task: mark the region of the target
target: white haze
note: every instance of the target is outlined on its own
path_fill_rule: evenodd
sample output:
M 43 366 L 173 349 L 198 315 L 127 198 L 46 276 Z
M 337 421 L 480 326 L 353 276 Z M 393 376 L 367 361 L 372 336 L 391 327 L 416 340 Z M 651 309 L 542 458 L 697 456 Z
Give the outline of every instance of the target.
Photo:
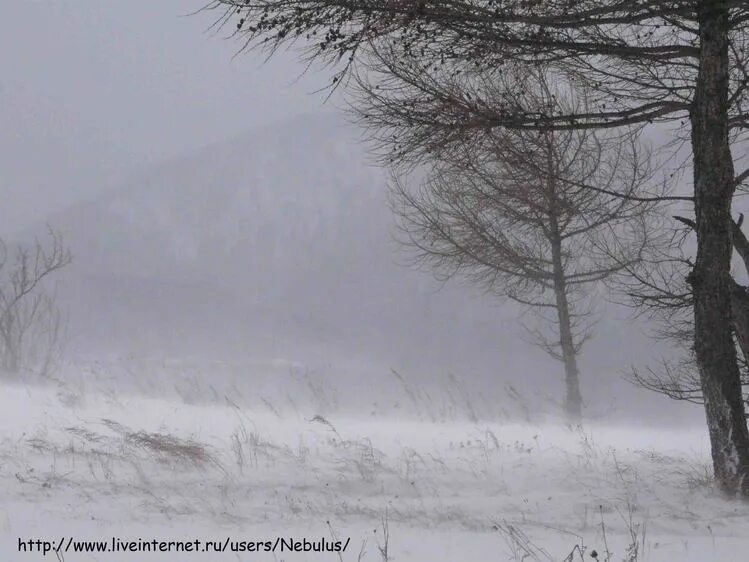
M 4 2 L 0 7 L 0 222 L 5 240 L 42 239 L 48 224 L 62 233 L 75 258 L 53 285 L 69 319 L 66 354 L 50 377 L 7 381 L 0 407 L 0 490 L 7 501 L 0 509 L 0 559 L 36 559 L 16 552 L 16 539 L 55 533 L 85 538 L 119 535 L 124 539 L 268 535 L 351 535 L 356 547 L 343 558 L 299 555 L 288 560 L 355 560 L 362 540 L 369 540 L 364 560 L 383 561 L 375 528 L 387 517 L 392 533 L 392 561 L 507 560 L 518 546 L 505 532 L 511 524 L 561 560 L 579 541 L 602 550 L 602 519 L 617 559 L 623 558 L 635 523 L 648 561 L 742 560 L 748 511 L 715 496 L 709 475 L 709 453 L 701 408 L 648 392 L 623 379 L 630 368 L 650 365 L 671 352 L 650 336 L 650 326 L 626 307 L 601 302 L 596 333 L 580 360 L 587 429 L 565 428 L 559 421 L 563 367 L 525 340 L 522 324 L 535 321 L 515 306 L 455 280 L 442 285 L 424 271 L 406 267 L 408 257 L 393 239 L 393 219 L 386 203 L 386 174 L 372 163 L 356 127 L 346 122 L 337 96 L 324 103 L 325 73 L 308 72 L 286 52 L 266 63 L 256 52 L 237 55 L 238 43 L 208 29 L 217 14 L 197 13 L 203 0 L 108 2 L 80 0 L 68 2 Z M 206 456 L 186 458 L 178 446 L 187 444 Z

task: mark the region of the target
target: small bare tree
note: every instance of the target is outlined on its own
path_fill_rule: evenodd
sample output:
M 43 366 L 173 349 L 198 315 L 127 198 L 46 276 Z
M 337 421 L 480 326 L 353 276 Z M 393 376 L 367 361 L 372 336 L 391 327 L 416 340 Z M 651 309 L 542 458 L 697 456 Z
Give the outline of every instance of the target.
M 556 325 L 553 337 L 538 329 L 530 330 L 535 342 L 565 366 L 565 413 L 572 422 L 581 419 L 582 405 L 578 361 L 579 352 L 592 333 L 595 284 L 639 261 L 647 241 L 647 217 L 655 204 L 644 196 L 643 187 L 651 184 L 650 156 L 633 133 L 624 137 L 608 138 L 589 130 L 545 131 L 494 129 L 488 132 L 481 143 L 467 142 L 440 153 L 418 189 L 411 188 L 400 173 L 395 172 L 390 201 L 399 221 L 402 242 L 412 249 L 416 264 L 429 266 L 442 281 L 458 274 L 499 296 L 507 297 L 536 312 L 546 324 Z M 538 110 L 554 111 L 557 105 L 579 103 L 559 89 L 552 89 L 543 74 L 524 77 L 523 91 L 532 91 Z M 408 146 L 400 146 L 401 152 L 408 152 Z
M 49 290 L 45 282 L 50 276 L 71 262 L 71 255 L 59 234 L 50 229 L 49 234 L 50 241 L 46 246 L 37 240 L 32 247 L 19 246 L 11 259 L 8 254 L 7 246 L 0 240 L 1 253 L 0 270 L 4 275 L 0 284 L 0 365 L 7 373 L 16 373 L 27 368 L 37 368 L 46 375 L 60 350 L 63 343 L 65 325 L 63 316 L 56 304 L 55 294 Z

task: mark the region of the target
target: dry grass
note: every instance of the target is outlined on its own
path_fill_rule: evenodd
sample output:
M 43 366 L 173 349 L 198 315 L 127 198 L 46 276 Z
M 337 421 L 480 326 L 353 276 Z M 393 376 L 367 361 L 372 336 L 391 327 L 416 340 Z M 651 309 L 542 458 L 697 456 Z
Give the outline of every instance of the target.
M 142 431 L 134 431 L 113 420 L 105 419 L 101 421 L 110 429 L 123 437 L 124 444 L 131 447 L 139 448 L 155 455 L 162 460 L 172 461 L 178 463 L 185 463 L 200 467 L 209 465 L 220 466 L 220 464 L 210 452 L 208 446 L 191 439 L 184 439 L 168 434 Z

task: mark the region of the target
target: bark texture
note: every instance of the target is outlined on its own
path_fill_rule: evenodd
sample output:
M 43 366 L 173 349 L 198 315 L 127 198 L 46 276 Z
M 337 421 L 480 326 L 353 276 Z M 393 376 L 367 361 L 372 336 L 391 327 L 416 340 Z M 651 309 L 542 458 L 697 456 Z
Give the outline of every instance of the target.
M 738 365 L 732 330 L 732 285 L 730 273 L 733 222 L 731 215 L 731 203 L 735 187 L 734 170 L 728 135 L 729 38 L 729 12 L 723 2 L 706 1 L 701 4 L 699 18 L 701 48 L 699 62 L 699 70 L 691 113 L 696 223 L 698 247 L 696 262 L 690 280 L 694 290 L 695 348 L 705 405 L 706 417 L 710 435 L 713 465 L 717 482 L 725 493 L 749 498 L 749 440 Z

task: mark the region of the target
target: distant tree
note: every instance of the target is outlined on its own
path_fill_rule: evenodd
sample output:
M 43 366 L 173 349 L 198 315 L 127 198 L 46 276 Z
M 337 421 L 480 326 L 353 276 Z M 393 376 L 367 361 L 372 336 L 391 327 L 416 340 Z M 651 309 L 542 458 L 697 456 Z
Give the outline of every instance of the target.
M 391 44 L 403 59 L 417 61 L 426 77 L 441 66 L 460 73 L 476 67 L 498 73 L 511 66 L 527 70 L 542 67 L 552 70 L 592 92 L 591 102 L 580 113 L 540 113 L 527 106 L 523 91 L 507 91 L 502 104 L 477 111 L 465 99 L 435 94 L 406 100 L 408 110 L 442 116 L 443 141 L 492 127 L 539 130 L 606 129 L 661 123 L 680 124 L 692 147 L 693 195 L 697 249 L 690 277 L 694 317 L 694 348 L 704 399 L 715 477 L 722 491 L 749 498 L 749 431 L 741 390 L 741 376 L 734 339 L 730 269 L 732 250 L 731 202 L 738 186 L 749 179 L 749 169 L 737 173 L 731 147 L 745 138 L 749 126 L 749 52 L 748 48 L 749 6 L 745 0 L 437 0 L 431 1 L 355 0 L 217 0 L 210 5 L 222 9 L 221 22 L 233 22 L 246 47 L 261 46 L 272 50 L 289 43 L 303 44 L 308 59 L 342 64 L 333 77 L 338 84 L 371 49 Z M 409 142 L 418 140 L 420 120 L 414 119 L 414 134 Z
M 64 334 L 64 319 L 56 303 L 55 295 L 45 282 L 50 276 L 70 263 L 72 255 L 64 245 L 60 235 L 50 229 L 49 236 L 50 240 L 47 246 L 38 241 L 31 247 L 19 245 L 11 258 L 4 242 L 0 241 L 0 273 L 2 277 L 0 283 L 0 364 L 7 373 L 17 373 L 24 369 L 35 369 L 46 375 L 62 345 Z
M 592 130 L 540 131 L 493 129 L 479 142 L 461 143 L 435 159 L 418 189 L 412 189 L 402 175 L 394 174 L 390 201 L 399 221 L 402 242 L 411 249 L 416 263 L 431 268 L 440 280 L 460 275 L 485 288 L 489 293 L 506 297 L 536 312 L 544 322 L 556 326 L 551 338 L 543 330 L 531 329 L 535 343 L 564 365 L 565 396 L 564 409 L 569 420 L 579 421 L 583 402 L 580 388 L 578 358 L 584 344 L 592 334 L 592 313 L 597 283 L 638 262 L 648 242 L 648 216 L 654 208 L 644 189 L 651 184 L 650 158 L 635 134 L 606 139 Z M 572 95 L 550 85 L 542 74 L 532 73 L 520 79 L 517 87 L 532 92 L 538 111 L 555 111 L 554 106 L 575 104 Z M 389 112 L 381 105 L 378 111 Z

